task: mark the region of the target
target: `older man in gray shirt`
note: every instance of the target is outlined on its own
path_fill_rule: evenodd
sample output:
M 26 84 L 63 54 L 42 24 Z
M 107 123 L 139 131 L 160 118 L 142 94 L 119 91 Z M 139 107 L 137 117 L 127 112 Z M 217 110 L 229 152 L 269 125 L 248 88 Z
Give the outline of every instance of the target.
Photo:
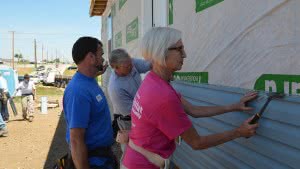
M 139 74 L 145 73 L 151 69 L 151 65 L 149 62 L 142 59 L 131 58 L 129 54 L 123 49 L 117 49 L 113 50 L 109 59 L 110 64 L 113 70 L 113 71 L 110 77 L 108 88 L 108 93 L 113 105 L 113 113 L 116 115 L 120 115 L 117 120 L 120 130 L 130 130 L 131 127 L 130 114 L 134 97 L 141 83 L 141 75 Z M 121 145 L 123 153 L 126 145 Z

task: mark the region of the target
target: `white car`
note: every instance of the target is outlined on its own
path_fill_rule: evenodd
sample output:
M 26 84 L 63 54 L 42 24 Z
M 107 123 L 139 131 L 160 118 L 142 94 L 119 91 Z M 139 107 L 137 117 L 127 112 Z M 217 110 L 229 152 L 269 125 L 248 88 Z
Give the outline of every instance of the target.
M 60 75 L 60 72 L 57 70 L 52 70 L 50 71 L 46 74 L 45 74 L 43 82 L 46 84 L 54 84 L 55 80 L 55 76 L 58 75 Z
M 37 75 L 30 75 L 30 80 L 34 82 L 36 84 L 40 82 L 40 80 Z

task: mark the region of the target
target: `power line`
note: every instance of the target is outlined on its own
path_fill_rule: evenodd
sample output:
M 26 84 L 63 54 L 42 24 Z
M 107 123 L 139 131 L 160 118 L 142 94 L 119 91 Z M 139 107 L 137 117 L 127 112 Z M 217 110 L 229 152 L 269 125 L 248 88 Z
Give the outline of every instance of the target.
M 10 32 L 12 35 L 12 66 L 14 70 L 14 35 L 15 31 L 10 31 Z
M 76 35 L 85 36 L 86 34 L 78 33 L 74 33 L 58 32 L 49 33 L 35 32 L 18 32 L 20 31 L 16 32 L 15 30 L 15 34 L 30 35 Z M 0 31 L 1 34 L 8 34 L 11 32 L 8 32 Z

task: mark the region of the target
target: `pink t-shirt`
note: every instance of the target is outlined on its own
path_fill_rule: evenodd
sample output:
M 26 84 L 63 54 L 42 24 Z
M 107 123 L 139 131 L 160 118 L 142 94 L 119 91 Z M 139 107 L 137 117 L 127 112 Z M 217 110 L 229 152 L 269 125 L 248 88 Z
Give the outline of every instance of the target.
M 168 158 L 175 150 L 176 147 L 174 139 L 192 126 L 191 122 L 184 111 L 180 98 L 181 96 L 174 90 L 172 86 L 157 75 L 151 71 L 146 77 L 136 94 L 133 103 L 131 112 L 132 122 L 132 126 L 130 134 L 130 138 L 136 145 L 140 146 L 165 158 Z M 127 146 L 123 160 L 123 164 L 129 169 L 134 169 L 147 168 L 151 169 L 158 168 L 148 161 L 144 156 Z

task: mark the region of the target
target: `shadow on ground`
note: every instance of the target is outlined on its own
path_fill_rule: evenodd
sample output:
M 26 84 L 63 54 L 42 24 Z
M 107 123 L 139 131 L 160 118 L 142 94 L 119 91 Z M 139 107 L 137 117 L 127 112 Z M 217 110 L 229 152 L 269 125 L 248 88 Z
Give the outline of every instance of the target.
M 62 112 L 53 138 L 47 157 L 46 161 L 44 165 L 44 169 L 52 169 L 58 159 L 64 156 L 68 151 L 68 145 L 65 139 L 66 129 L 66 125 L 64 117 L 64 113 Z M 118 160 L 119 162 L 120 160 L 122 153 L 120 145 L 117 143 L 115 143 L 112 148 L 112 149 Z
M 64 113 L 61 113 L 60 119 L 59 119 L 58 123 L 53 139 L 48 153 L 47 158 L 44 165 L 44 169 L 52 169 L 55 164 L 56 160 L 65 155 L 68 151 L 68 145 L 65 139 L 66 127 L 66 126 L 64 118 Z

